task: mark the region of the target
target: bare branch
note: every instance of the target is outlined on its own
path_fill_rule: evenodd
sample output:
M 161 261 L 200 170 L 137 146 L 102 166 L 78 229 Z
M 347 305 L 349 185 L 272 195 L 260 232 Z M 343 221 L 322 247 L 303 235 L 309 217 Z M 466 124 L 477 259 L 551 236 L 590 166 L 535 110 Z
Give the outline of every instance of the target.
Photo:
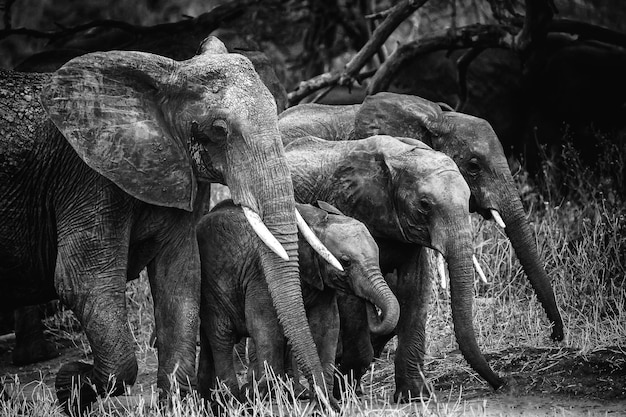
M 181 30 L 188 26 L 191 27 L 199 23 L 206 27 L 213 25 L 217 28 L 220 22 L 225 19 L 229 18 L 240 12 L 248 5 L 255 2 L 255 0 L 240 0 L 225 3 L 213 9 L 209 12 L 203 14 L 194 19 L 186 19 L 182 21 L 151 26 L 137 26 L 124 22 L 112 20 L 99 20 L 68 28 L 60 26 L 62 29 L 55 31 L 42 31 L 26 28 L 6 29 L 0 30 L 0 39 L 15 35 L 54 40 L 81 32 L 92 28 L 99 27 L 115 28 L 138 34 L 149 34 L 164 31 L 171 31 L 171 33 Z M 7 7 L 15 0 L 7 0 Z
M 584 22 L 567 19 L 555 19 L 549 24 L 548 29 L 549 32 L 557 32 L 566 33 L 578 36 L 580 39 L 593 40 L 626 48 L 626 34 Z
M 457 71 L 457 84 L 459 91 L 459 100 L 454 109 L 462 112 L 467 101 L 468 94 L 467 85 L 467 71 L 471 62 L 483 52 L 485 48 L 479 47 L 473 47 L 459 58 L 456 63 Z
M 4 14 L 3 18 L 4 28 L 6 29 L 10 29 L 12 25 L 11 10 L 11 8 L 15 0 L 5 0 L 4 6 L 2 7 Z
M 288 94 L 288 107 L 297 104 L 305 97 L 318 90 L 338 83 L 341 73 L 337 71 L 321 74 L 309 80 L 300 82 L 296 89 Z
M 351 84 L 354 78 L 367 62 L 378 52 L 380 48 L 397 27 L 406 19 L 425 3 L 428 0 L 403 0 L 391 10 L 390 14 L 385 19 L 376 29 L 372 36 L 359 52 L 348 62 L 340 79 L 339 83 L 343 85 L 347 85 Z
M 554 16 L 557 10 L 553 0 L 525 0 L 525 11 L 524 24 L 522 29 L 515 38 L 515 45 L 517 50 L 522 51 L 526 51 L 532 43 L 539 43 L 544 41 L 548 31 L 548 27 Z
M 491 25 L 475 24 L 459 28 L 453 31 L 442 32 L 405 44 L 398 48 L 380 68 L 371 80 L 367 90 L 367 95 L 386 90 L 389 86 L 395 75 L 406 61 L 417 56 L 440 50 L 447 50 L 470 48 L 474 47 L 481 48 L 497 47 L 506 48 L 513 48 L 513 34 L 518 30 L 504 25 Z

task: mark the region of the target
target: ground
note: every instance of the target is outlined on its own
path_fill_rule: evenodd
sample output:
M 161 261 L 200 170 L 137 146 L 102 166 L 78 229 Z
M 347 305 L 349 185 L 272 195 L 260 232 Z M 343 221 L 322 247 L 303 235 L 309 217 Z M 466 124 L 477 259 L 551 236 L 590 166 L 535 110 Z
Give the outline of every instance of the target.
M 428 401 L 428 408 L 437 415 L 526 416 L 591 416 L 600 415 L 619 416 L 626 415 L 626 352 L 617 348 L 603 349 L 584 355 L 571 348 L 535 348 L 518 346 L 485 355 L 493 369 L 508 380 L 508 386 L 500 392 L 494 392 L 469 369 L 458 351 L 451 352 L 436 358 L 426 358 L 426 372 L 435 390 L 436 397 Z M 53 338 L 61 353 L 58 358 L 30 366 L 16 367 L 11 364 L 12 339 L 5 337 L 0 343 L 0 375 L 4 376 L 3 383 L 10 392 L 13 382 L 18 379 L 26 398 L 37 398 L 37 391 L 44 389 L 41 380 L 49 387 L 53 387 L 55 373 L 61 365 L 69 360 L 89 360 L 82 337 L 73 333 L 47 335 Z M 378 413 L 377 408 L 383 414 L 391 413 L 389 399 L 393 391 L 393 346 L 373 366 L 374 372 L 369 372 L 364 379 L 362 402 L 366 408 Z M 147 346 L 138 347 L 140 374 L 132 393 L 136 398 L 140 395 L 149 402 L 154 390 L 152 385 L 155 381 L 156 361 L 155 351 Z M 393 414 L 404 414 L 401 410 L 408 411 L 411 415 L 413 409 L 421 410 L 422 404 L 398 405 Z

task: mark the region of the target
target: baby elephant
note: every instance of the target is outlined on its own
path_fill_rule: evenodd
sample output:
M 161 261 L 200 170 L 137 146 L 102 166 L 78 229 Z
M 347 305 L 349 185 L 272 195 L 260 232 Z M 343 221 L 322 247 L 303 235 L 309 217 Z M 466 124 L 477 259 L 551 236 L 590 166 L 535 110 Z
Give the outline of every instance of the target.
M 267 258 L 275 256 L 246 225 L 247 221 L 241 209 L 228 200 L 219 204 L 201 220 L 196 229 L 201 258 L 202 281 L 201 304 L 201 349 L 198 373 L 198 387 L 203 397 L 208 397 L 218 378 L 242 401 L 246 395 L 240 391 L 233 364 L 233 347 L 243 337 L 251 337 L 256 347 L 258 368 L 254 373 L 260 389 L 266 389 L 264 361 L 272 367 L 275 374 L 283 375 L 285 371 L 284 358 L 286 343 L 273 306 L 263 272 Z M 339 330 L 339 318 L 336 300 L 336 289 L 351 293 L 368 301 L 370 330 L 379 334 L 393 331 L 399 316 L 399 304 L 380 273 L 378 247 L 365 226 L 360 222 L 344 215 L 329 204 L 318 202 L 322 209 L 307 205 L 296 205 L 302 216 L 322 242 L 340 260 L 344 271 L 339 271 L 318 257 L 303 237 L 299 236 L 299 261 L 303 298 L 311 330 L 324 369 L 327 391 L 332 392 L 334 362 Z M 383 312 L 379 317 L 376 312 L 374 304 Z

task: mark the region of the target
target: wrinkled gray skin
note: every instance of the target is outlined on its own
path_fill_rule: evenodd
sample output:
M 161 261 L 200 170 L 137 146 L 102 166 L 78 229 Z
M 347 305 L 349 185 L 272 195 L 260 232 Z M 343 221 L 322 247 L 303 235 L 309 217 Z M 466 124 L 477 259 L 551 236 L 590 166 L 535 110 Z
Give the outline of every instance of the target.
M 472 192 L 470 208 L 487 219 L 491 218 L 491 209 L 498 211 L 506 225 L 506 232 L 521 264 L 553 326 L 551 338 L 558 341 L 563 340 L 563 325 L 549 278 L 543 267 L 543 262 L 537 251 L 536 243 L 501 145 L 489 123 L 482 119 L 456 112 L 444 112 L 437 104 L 416 96 L 388 93 L 378 93 L 365 99 L 364 104 L 339 106 L 312 104 L 296 106 L 287 110 L 280 115 L 279 126 L 285 145 L 298 136 L 313 135 L 328 140 L 352 140 L 379 134 L 415 138 L 448 155 L 454 160 Z
M 396 373 L 396 400 L 418 395 L 424 386 L 420 374 L 424 359 L 425 323 L 431 288 L 431 277 L 418 271 L 423 245 L 441 253 L 447 261 L 450 277 L 451 304 L 456 338 L 463 354 L 470 365 L 496 389 L 505 383 L 490 368 L 481 353 L 475 338 L 472 319 L 473 286 L 472 243 L 469 219 L 469 189 L 452 159 L 411 138 L 399 140 L 388 136 L 375 136 L 363 140 L 331 142 L 311 137 L 294 140 L 286 148 L 286 157 L 293 177 L 296 200 L 302 203 L 309 203 L 321 200 L 329 202 L 347 215 L 358 219 L 368 227 L 380 250 L 381 269 L 385 274 L 397 269 L 397 282 L 388 282 L 399 300 L 401 312 L 397 332 L 399 340 L 395 359 Z M 343 335 L 346 330 L 342 317 L 342 342 L 345 355 L 346 350 L 362 348 L 366 351 L 352 353 L 368 356 L 363 362 L 366 367 L 372 359 L 371 345 L 348 340 Z M 353 311 L 349 323 L 365 324 L 363 305 Z M 356 335 L 369 337 L 367 332 L 357 329 Z M 362 367 L 354 366 L 355 373 L 362 373 Z
M 74 59 L 52 74 L 26 74 L 3 71 L 0 75 L 0 197 L 0 304 L 10 308 L 34 304 L 58 297 L 76 314 L 89 340 L 94 358 L 94 365 L 77 362 L 64 365 L 57 374 L 57 396 L 66 407 L 86 408 L 98 394 L 123 392 L 123 384 L 133 384 L 137 374 L 134 343 L 127 324 L 124 290 L 127 278 L 133 278 L 147 265 L 154 299 L 159 356 L 158 387 L 169 393 L 172 372 L 184 392 L 195 385 L 195 344 L 199 313 L 200 263 L 194 229 L 206 188 L 197 181 L 222 181 L 229 185 L 234 201 L 255 211 L 289 254 L 289 262 L 270 255 L 265 275 L 282 324 L 307 377 L 322 379 L 323 372 L 306 320 L 299 284 L 297 264 L 297 239 L 292 184 L 277 126 L 275 102 L 247 59 L 215 45 L 200 55 L 182 62 L 142 52 L 118 51 L 90 54 Z M 96 387 L 96 393 L 84 383 L 78 403 L 68 404 L 70 388 L 87 380 Z M 116 376 L 115 384 L 108 382 L 110 374 Z
M 267 289 L 263 266 L 270 252 L 249 228 L 241 209 L 228 200 L 219 204 L 198 223 L 197 233 L 202 269 L 201 327 L 200 333 L 201 349 L 198 373 L 199 391 L 203 397 L 208 398 L 217 378 L 228 386 L 233 394 L 243 401 L 246 396 L 245 389 L 240 393 L 232 358 L 233 348 L 240 338 L 250 336 L 255 343 L 258 360 L 255 375 L 256 381 L 266 381 L 263 362 L 271 366 L 277 375 L 284 375 L 285 340 Z M 370 329 L 378 333 L 389 333 L 396 325 L 399 313 L 398 303 L 382 276 L 378 264 L 378 249 L 367 229 L 361 222 L 346 216 L 329 212 L 309 205 L 297 205 L 302 217 L 325 245 L 341 262 L 345 272 L 339 271 L 322 260 L 300 236 L 299 254 L 302 288 L 308 319 L 325 373 L 328 388 L 332 388 L 336 346 L 339 330 L 339 317 L 336 302 L 336 290 L 347 291 L 379 307 L 383 318 L 370 317 Z M 268 389 L 263 382 L 259 387 Z
M 366 137 L 372 134 L 388 134 L 415 138 L 450 156 L 458 166 L 472 193 L 470 207 L 487 219 L 491 218 L 490 208 L 500 213 L 506 225 L 506 232 L 519 259 L 540 301 L 553 325 L 552 339 L 563 340 L 563 326 L 551 285 L 536 247 L 535 241 L 501 146 L 495 134 L 487 122 L 481 119 L 455 112 L 443 112 L 438 105 L 418 97 L 388 93 L 380 93 L 366 98 L 363 104 L 338 106 L 313 104 L 300 105 L 287 110 L 279 116 L 279 126 L 285 144 L 298 137 L 308 134 L 316 135 L 328 140 L 346 139 L 351 140 Z M 351 364 L 342 363 L 343 372 L 354 372 L 357 376 L 368 362 L 366 357 Z M 381 351 L 387 339 L 374 338 L 373 343 L 377 354 Z M 361 353 L 352 355 L 356 358 L 365 356 Z M 360 352 L 369 350 L 363 347 Z
M 99 42 L 97 36 L 91 36 L 83 42 L 73 42 L 72 49 L 66 48 L 42 51 L 31 56 L 19 63 L 13 70 L 24 72 L 34 72 L 41 73 L 54 72 L 71 59 L 85 54 L 92 51 L 116 49 L 135 50 L 149 52 L 179 60 L 191 58 L 197 49 L 197 39 L 198 34 L 194 32 L 193 39 L 177 38 L 178 47 L 172 47 L 171 36 L 157 36 L 148 43 L 141 42 L 142 39 L 136 39 L 130 35 L 117 37 L 104 37 Z M 46 340 L 43 333 L 43 327 L 38 312 L 39 308 L 35 306 L 27 306 L 16 310 L 14 316 L 16 336 L 16 342 L 13 352 L 13 364 L 22 365 L 49 359 L 58 355 L 55 346 Z M 272 94 L 277 104 L 277 111 L 281 112 L 286 106 L 286 91 L 278 80 L 271 63 L 267 57 L 259 50 L 259 46 L 243 39 L 230 31 L 219 30 L 220 40 L 224 41 L 229 52 L 240 53 L 250 59 L 261 79 Z M 188 25 L 181 29 L 186 35 L 189 30 Z M 201 22 L 202 18 L 195 21 Z

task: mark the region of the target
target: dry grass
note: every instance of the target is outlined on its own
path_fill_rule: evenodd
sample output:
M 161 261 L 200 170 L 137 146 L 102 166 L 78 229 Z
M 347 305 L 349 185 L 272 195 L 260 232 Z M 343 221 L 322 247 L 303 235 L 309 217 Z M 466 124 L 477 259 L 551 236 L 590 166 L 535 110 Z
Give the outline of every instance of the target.
M 476 253 L 489 279 L 489 285 L 476 280 L 475 326 L 480 345 L 485 353 L 502 352 L 513 347 L 543 348 L 567 347 L 575 349 L 551 350 L 525 366 L 538 371 L 551 367 L 565 355 L 587 355 L 604 348 L 625 349 L 626 333 L 626 213 L 623 191 L 624 163 L 614 155 L 609 165 L 600 167 L 600 175 L 595 176 L 581 168 L 575 157 L 566 150 L 565 157 L 569 158 L 570 170 L 551 177 L 554 166 L 547 164 L 541 189 L 520 175 L 520 186 L 546 267 L 553 284 L 566 329 L 566 340 L 558 345 L 549 340 L 549 324 L 529 285 L 504 233 L 491 222 L 473 218 Z M 363 397 L 358 398 L 353 391 L 345 394 L 341 416 L 443 416 L 482 415 L 481 411 L 467 408 L 463 386 L 438 394 L 421 403 L 397 405 L 392 402 L 394 340 L 380 359 L 376 360 L 364 378 Z M 455 371 L 479 379 L 458 354 L 452 331 L 448 294 L 436 285 L 428 326 L 427 378 L 433 382 Z M 164 409 L 158 407 L 151 387 L 144 387 L 146 400 L 127 405 L 108 398 L 95 404 L 93 416 L 199 416 L 212 413 L 195 397 L 181 399 L 176 395 L 170 408 Z M 222 391 L 219 397 L 227 415 L 278 416 L 308 415 L 316 412 L 309 402 L 293 400 L 291 383 L 274 379 L 281 390 L 273 391 L 271 401 L 256 400 L 251 404 L 239 404 Z M 136 340 L 140 368 L 154 367 L 154 350 L 148 343 L 153 324 L 151 298 L 145 278 L 128 285 L 128 305 L 132 311 L 130 321 Z M 27 387 L 14 380 L 7 387 L 11 400 L 0 401 L 0 416 L 30 415 L 47 417 L 61 415 L 55 403 L 54 393 L 43 383 Z M 88 355 L 89 349 L 82 336 L 76 334 L 77 325 L 67 311 L 49 321 L 48 325 L 56 337 L 70 339 Z M 504 355 L 494 363 L 512 362 L 511 356 Z M 34 393 L 27 398 L 22 397 L 25 392 Z

